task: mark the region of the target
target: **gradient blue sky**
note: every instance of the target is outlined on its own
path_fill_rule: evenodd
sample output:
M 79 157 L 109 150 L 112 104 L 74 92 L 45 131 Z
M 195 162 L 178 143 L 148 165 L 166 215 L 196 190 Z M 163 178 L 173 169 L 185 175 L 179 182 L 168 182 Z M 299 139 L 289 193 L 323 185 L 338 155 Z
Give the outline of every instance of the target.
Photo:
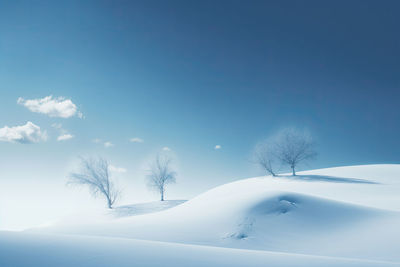
M 163 147 L 168 146 L 176 156 L 179 171 L 178 184 L 170 189 L 170 198 L 189 198 L 211 187 L 240 178 L 261 175 L 260 171 L 248 162 L 252 148 L 259 141 L 283 127 L 290 126 L 307 127 L 318 140 L 319 159 L 302 168 L 313 168 L 372 163 L 400 163 L 399 129 L 400 69 L 399 1 L 354 1 L 1 1 L 0 6 L 0 127 L 23 125 L 29 120 L 48 132 L 48 141 L 30 145 L 0 142 L 1 179 L 6 182 L 7 199 L 21 200 L 20 185 L 40 186 L 46 184 L 50 195 L 55 198 L 58 186 L 62 186 L 78 155 L 103 155 L 114 165 L 128 169 L 126 173 L 120 174 L 121 183 L 128 185 L 125 202 L 156 199 L 156 195 L 146 195 L 143 185 L 145 162 Z M 85 118 L 54 118 L 32 112 L 16 102 L 19 96 L 29 100 L 49 96 L 71 98 Z M 76 138 L 63 142 L 57 142 L 58 131 L 50 126 L 59 123 Z M 110 148 L 91 142 L 96 137 L 115 145 Z M 141 137 L 144 143 L 130 143 L 129 138 Z M 222 149 L 214 150 L 215 145 L 221 145 Z M 6 213 L 0 207 L 0 217 Z

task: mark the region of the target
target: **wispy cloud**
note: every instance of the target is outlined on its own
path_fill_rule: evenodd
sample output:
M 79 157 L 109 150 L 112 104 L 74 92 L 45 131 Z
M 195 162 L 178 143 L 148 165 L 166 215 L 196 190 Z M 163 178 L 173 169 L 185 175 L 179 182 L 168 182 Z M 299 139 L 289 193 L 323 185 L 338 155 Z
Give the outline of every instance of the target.
M 113 165 L 109 165 L 109 171 L 117 173 L 126 173 L 127 171 L 127 169 L 121 167 L 117 167 Z
M 114 144 L 113 143 L 109 141 L 103 142 L 103 140 L 99 138 L 96 138 L 92 140 L 93 143 L 102 144 L 103 144 L 105 148 L 109 148 L 114 146 Z
M 163 147 L 162 150 L 165 151 L 170 151 L 172 150 L 168 147 Z
M 25 144 L 33 143 L 37 143 L 41 141 L 47 141 L 47 135 L 45 131 L 41 131 L 40 127 L 29 121 L 25 125 L 19 126 L 10 127 L 6 126 L 0 129 L 0 141 L 11 142 L 15 142 Z
M 56 129 L 59 130 L 60 133 L 58 137 L 57 136 L 57 141 L 65 141 L 74 138 L 74 136 L 66 131 L 68 130 L 63 129 L 63 127 L 61 123 L 53 123 L 51 126 Z
M 217 145 L 213 148 L 216 150 L 218 150 L 222 148 L 222 146 L 221 145 Z
M 104 143 L 104 147 L 109 148 L 109 147 L 113 147 L 114 145 L 114 144 L 108 141 Z
M 143 139 L 136 137 L 135 138 L 131 138 L 130 141 L 130 142 L 137 143 L 142 143 L 145 141 Z
M 59 136 L 58 135 L 57 141 L 65 141 L 73 138 L 74 136 L 70 134 L 64 134 Z
M 78 111 L 77 107 L 70 99 L 66 99 L 63 97 L 54 97 L 50 95 L 40 99 L 29 99 L 25 100 L 23 97 L 18 98 L 17 103 L 24 106 L 33 112 L 45 114 L 51 117 L 55 117 L 68 118 L 73 116 L 77 116 L 81 118 L 83 117 L 82 113 Z

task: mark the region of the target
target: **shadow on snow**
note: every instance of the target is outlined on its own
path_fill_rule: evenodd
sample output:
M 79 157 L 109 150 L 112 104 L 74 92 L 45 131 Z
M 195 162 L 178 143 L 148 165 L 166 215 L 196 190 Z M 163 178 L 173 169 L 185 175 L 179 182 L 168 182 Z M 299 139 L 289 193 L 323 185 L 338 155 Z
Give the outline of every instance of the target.
M 322 182 L 344 183 L 352 183 L 371 184 L 380 184 L 380 183 L 368 180 L 363 179 L 349 178 L 337 177 L 333 176 L 315 175 L 298 175 L 294 176 L 280 176 L 283 178 L 295 180 Z

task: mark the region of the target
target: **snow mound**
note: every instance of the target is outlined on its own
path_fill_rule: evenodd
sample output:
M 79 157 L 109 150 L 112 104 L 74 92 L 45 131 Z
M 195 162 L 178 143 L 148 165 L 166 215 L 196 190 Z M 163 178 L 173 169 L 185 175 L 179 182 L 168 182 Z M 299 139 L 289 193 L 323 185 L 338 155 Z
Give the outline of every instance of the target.
M 52 232 L 74 234 L 117 237 L 213 246 L 307 254 L 326 256 L 367 258 L 371 260 L 400 260 L 395 252 L 399 247 L 398 242 L 400 235 L 395 224 L 400 222 L 399 212 L 388 211 L 289 192 L 272 191 L 246 201 L 239 196 L 234 196 L 217 199 L 212 199 L 207 203 L 200 201 L 188 202 L 174 208 L 160 212 L 119 219 L 104 223 L 69 226 L 58 226 L 47 230 Z M 371 234 L 371 228 L 375 225 L 385 226 L 379 235 Z M 350 247 L 340 245 L 341 243 L 354 244 Z
M 70 214 L 59 219 L 53 222 L 28 229 L 28 231 L 40 231 L 44 229 L 56 227 L 62 227 L 66 226 L 71 227 L 81 227 L 85 225 L 89 225 L 110 222 L 115 220 L 115 219 L 141 215 L 146 214 L 154 213 L 166 210 L 177 206 L 182 204 L 188 200 L 166 200 L 164 201 L 158 201 L 119 206 L 117 206 L 112 209 L 99 209 L 87 210 Z
M 93 224 L 79 225 L 57 225 L 42 230 L 48 232 L 116 237 L 234 248 L 337 257 L 361 258 L 363 259 L 400 262 L 400 228 L 400 196 L 400 165 L 367 165 L 317 170 L 299 173 L 299 176 L 261 177 L 246 179 L 216 187 L 180 205 L 160 212 L 116 219 L 111 221 Z
M 343 227 L 347 224 L 355 224 L 361 221 L 377 217 L 385 212 L 377 210 L 339 202 L 299 194 L 284 192 L 272 192 L 271 194 L 251 205 L 243 209 L 241 221 L 234 233 L 228 236 L 242 239 L 247 238 L 259 243 L 263 240 L 270 240 L 274 235 L 278 239 L 284 234 L 292 233 L 294 234 L 298 232 L 300 227 L 303 232 L 304 231 L 323 234 L 327 231 L 332 231 Z
M 186 200 L 163 200 L 165 201 L 160 201 L 145 203 L 141 203 L 129 205 L 119 206 L 109 211 L 109 214 L 115 217 L 126 217 L 139 215 L 157 212 L 172 208 L 186 202 Z

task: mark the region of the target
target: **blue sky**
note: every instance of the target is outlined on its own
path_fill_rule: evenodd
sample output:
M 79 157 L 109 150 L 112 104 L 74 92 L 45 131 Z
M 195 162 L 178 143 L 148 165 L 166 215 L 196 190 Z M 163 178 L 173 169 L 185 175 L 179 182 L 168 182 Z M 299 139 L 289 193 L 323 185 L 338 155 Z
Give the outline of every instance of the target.
M 165 146 L 175 155 L 179 171 L 178 184 L 170 189 L 170 198 L 189 198 L 213 186 L 237 179 L 262 174 L 248 160 L 255 144 L 285 126 L 307 127 L 317 139 L 319 157 L 302 169 L 373 163 L 398 163 L 400 159 L 399 125 L 400 69 L 399 1 L 391 1 L 195 1 L 1 1 L 0 6 L 0 97 L 1 101 L 0 128 L 25 125 L 29 120 L 47 133 L 47 139 L 33 144 L 0 142 L 1 177 L 9 187 L 7 197 L 21 198 L 19 186 L 26 183 L 39 187 L 45 184 L 52 192 L 65 183 L 65 178 L 79 155 L 103 155 L 115 166 L 125 168 L 128 172 L 117 174 L 127 188 L 125 202 L 157 199 L 155 195 L 146 193 L 143 183 L 146 162 Z M 33 112 L 17 102 L 17 98 L 40 99 L 50 95 L 72 101 L 83 117 L 59 118 Z M 61 142 L 56 140 L 62 131 L 51 126 L 56 123 L 62 125 L 63 131 L 75 137 Z M 144 143 L 131 143 L 129 138 L 142 138 Z M 103 142 L 111 142 L 114 146 L 106 148 Z M 71 190 L 63 193 L 67 197 L 72 194 Z M 93 143 L 98 137 L 103 143 Z M 221 145 L 221 149 L 215 150 L 215 145 Z

